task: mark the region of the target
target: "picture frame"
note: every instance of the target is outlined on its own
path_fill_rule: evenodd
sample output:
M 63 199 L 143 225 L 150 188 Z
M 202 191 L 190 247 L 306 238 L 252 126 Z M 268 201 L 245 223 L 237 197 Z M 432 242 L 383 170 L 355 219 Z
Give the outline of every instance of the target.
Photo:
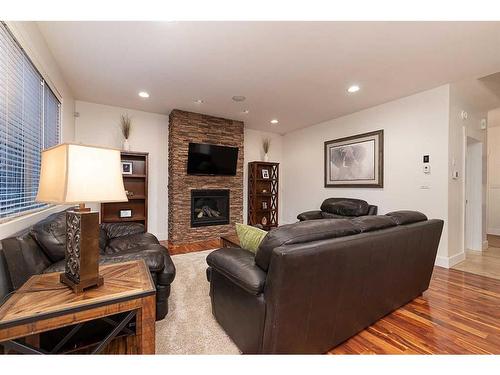
M 126 162 L 122 161 L 121 164 L 121 168 L 123 176 L 124 175 L 129 175 L 133 174 L 133 163 L 131 162 Z
M 269 176 L 269 170 L 267 169 L 262 169 L 261 174 L 262 172 L 262 177 L 263 179 L 267 179 L 271 178 Z
M 379 130 L 324 142 L 324 187 L 339 187 L 343 188 L 347 187 L 366 188 L 383 188 L 384 148 L 384 134 L 383 130 Z
M 130 209 L 123 209 L 119 210 L 119 217 L 122 218 L 131 218 L 132 216 L 132 210 Z

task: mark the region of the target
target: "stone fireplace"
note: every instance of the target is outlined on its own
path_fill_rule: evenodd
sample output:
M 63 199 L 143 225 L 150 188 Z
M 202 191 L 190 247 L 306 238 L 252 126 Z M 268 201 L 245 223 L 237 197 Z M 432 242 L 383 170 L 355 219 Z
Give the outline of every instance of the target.
M 181 245 L 190 243 L 217 239 L 221 236 L 235 233 L 235 223 L 243 221 L 243 181 L 244 133 L 243 122 L 173 109 L 169 117 L 168 183 L 168 238 L 171 245 Z M 187 175 L 188 148 L 190 143 L 203 143 L 226 146 L 238 147 L 238 158 L 236 176 Z
M 229 202 L 230 192 L 226 189 L 221 190 L 211 189 L 203 189 L 199 190 L 191 190 L 191 227 L 195 227 L 219 225 L 229 224 Z

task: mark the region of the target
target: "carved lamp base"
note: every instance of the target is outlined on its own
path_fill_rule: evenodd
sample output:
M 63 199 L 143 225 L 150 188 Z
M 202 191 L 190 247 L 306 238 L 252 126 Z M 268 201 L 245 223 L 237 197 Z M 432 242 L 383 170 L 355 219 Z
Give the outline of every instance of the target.
M 98 274 L 97 278 L 91 279 L 78 283 L 74 283 L 71 279 L 67 277 L 66 273 L 62 273 L 61 275 L 60 273 L 60 282 L 66 285 L 72 289 L 75 294 L 79 294 L 81 293 L 86 289 L 92 287 L 98 287 L 103 285 L 104 284 L 104 280 L 102 276 Z
M 88 288 L 103 285 L 103 278 L 99 274 L 99 216 L 97 212 L 92 212 L 83 205 L 80 205 L 80 207 L 66 213 L 66 237 L 65 272 L 60 275 L 60 281 L 70 287 L 77 294 Z

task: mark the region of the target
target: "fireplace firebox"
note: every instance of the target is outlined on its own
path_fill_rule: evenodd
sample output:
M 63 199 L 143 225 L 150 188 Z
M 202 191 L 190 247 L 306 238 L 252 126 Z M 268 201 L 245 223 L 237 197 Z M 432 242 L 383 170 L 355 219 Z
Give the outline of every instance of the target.
M 229 190 L 224 189 L 220 190 L 210 189 L 203 189 L 201 190 L 191 190 L 191 227 L 197 227 L 229 224 Z

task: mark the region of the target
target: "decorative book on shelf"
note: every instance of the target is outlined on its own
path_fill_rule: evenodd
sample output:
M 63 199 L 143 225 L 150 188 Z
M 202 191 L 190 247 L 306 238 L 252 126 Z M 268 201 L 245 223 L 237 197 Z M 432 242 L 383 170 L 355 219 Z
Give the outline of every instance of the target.
M 279 177 L 279 163 L 254 161 L 248 164 L 248 225 L 261 224 L 266 231 L 278 226 L 278 211 Z
M 108 203 L 101 204 L 101 223 L 122 222 L 136 222 L 144 224 L 147 232 L 148 200 L 148 153 L 139 152 L 121 151 L 122 173 L 124 184 L 128 199 L 128 202 Z

